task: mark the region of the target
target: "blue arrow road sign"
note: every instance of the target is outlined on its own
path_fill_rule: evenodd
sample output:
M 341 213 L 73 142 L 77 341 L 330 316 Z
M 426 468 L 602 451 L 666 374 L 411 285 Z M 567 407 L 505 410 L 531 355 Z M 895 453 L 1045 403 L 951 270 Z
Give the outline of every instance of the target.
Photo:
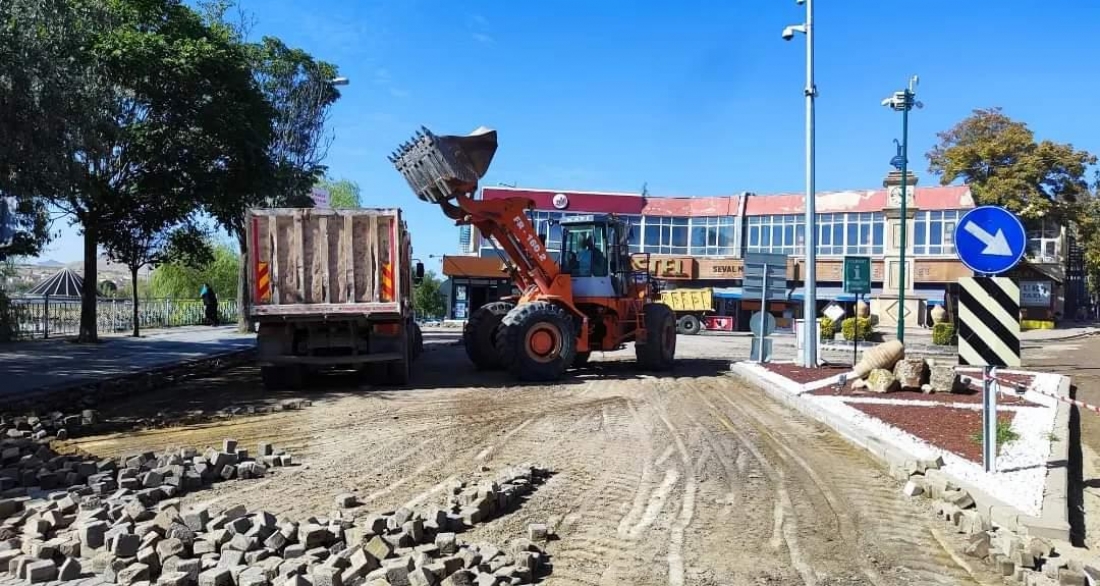
M 1001 207 L 993 206 L 981 206 L 968 211 L 959 221 L 956 227 L 954 236 L 957 255 L 962 263 L 979 275 L 996 275 L 1009 270 L 1019 262 L 1025 251 L 1027 239 L 1025 230 L 1021 222 L 1015 215 Z

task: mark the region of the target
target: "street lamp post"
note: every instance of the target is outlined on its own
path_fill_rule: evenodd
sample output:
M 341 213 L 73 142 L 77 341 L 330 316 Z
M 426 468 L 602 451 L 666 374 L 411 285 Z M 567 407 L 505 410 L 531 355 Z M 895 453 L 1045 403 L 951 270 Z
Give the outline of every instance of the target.
M 907 152 L 909 111 L 915 107 L 920 108 L 924 105 L 915 99 L 915 90 L 920 78 L 914 75 L 910 79 L 908 87 L 883 100 L 882 105 L 902 113 L 902 139 L 899 149 L 899 153 L 891 160 L 891 164 L 901 172 L 900 201 L 900 215 L 899 274 L 897 339 L 904 344 L 905 314 L 906 267 L 907 235 L 908 216 L 907 211 L 907 189 L 908 181 Z
M 804 24 L 788 26 L 783 31 L 782 36 L 783 40 L 791 40 L 797 31 L 806 35 L 806 85 L 804 89 L 806 114 L 805 143 L 806 171 L 805 184 L 805 226 L 804 230 L 805 264 L 803 273 L 804 291 L 804 301 L 803 366 L 808 367 L 817 366 L 816 279 L 816 223 L 815 180 L 815 100 L 817 93 L 814 78 L 814 49 L 813 0 L 796 0 L 796 4 L 804 4 L 806 12 Z

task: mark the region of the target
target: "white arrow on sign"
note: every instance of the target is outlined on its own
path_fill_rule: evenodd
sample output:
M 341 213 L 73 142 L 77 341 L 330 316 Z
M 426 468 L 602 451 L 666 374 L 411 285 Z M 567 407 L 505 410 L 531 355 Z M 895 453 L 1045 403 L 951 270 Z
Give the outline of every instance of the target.
M 981 254 L 996 256 L 1013 256 L 1014 254 L 1010 246 L 1001 229 L 997 229 L 995 236 L 990 234 L 971 220 L 965 224 L 964 230 L 982 242 L 986 246 Z

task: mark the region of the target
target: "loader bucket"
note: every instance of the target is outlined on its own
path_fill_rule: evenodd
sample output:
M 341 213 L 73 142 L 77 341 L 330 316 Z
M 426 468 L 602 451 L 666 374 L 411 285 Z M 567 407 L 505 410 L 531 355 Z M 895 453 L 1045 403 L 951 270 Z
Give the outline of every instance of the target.
M 410 141 L 403 144 L 388 158 L 405 178 L 419 199 L 433 203 L 440 203 L 452 198 L 457 194 L 466 194 L 475 190 L 479 181 L 488 169 L 497 149 L 497 132 L 482 126 L 466 136 L 437 136 L 423 126 Z

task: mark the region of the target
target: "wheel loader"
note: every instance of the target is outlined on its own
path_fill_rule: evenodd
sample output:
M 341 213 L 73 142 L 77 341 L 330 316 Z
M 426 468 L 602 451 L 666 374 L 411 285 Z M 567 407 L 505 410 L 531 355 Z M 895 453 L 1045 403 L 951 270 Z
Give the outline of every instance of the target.
M 483 127 L 468 135 L 436 135 L 424 127 L 388 157 L 420 200 L 439 205 L 445 215 L 460 225 L 471 225 L 492 242 L 521 294 L 484 305 L 472 313 L 464 329 L 463 340 L 468 356 L 478 369 L 506 369 L 522 381 L 552 381 L 560 378 L 567 369 L 584 367 L 593 351 L 615 351 L 634 341 L 638 366 L 647 370 L 667 370 L 673 367 L 676 344 L 676 321 L 672 309 L 657 301 L 656 283 L 650 278 L 648 254 L 629 254 L 629 224 L 611 215 L 584 215 L 561 219 L 562 245 L 558 254 L 547 250 L 526 213 L 535 203 L 522 197 L 488 200 L 475 199 L 478 183 L 485 174 L 497 150 L 497 132 Z

